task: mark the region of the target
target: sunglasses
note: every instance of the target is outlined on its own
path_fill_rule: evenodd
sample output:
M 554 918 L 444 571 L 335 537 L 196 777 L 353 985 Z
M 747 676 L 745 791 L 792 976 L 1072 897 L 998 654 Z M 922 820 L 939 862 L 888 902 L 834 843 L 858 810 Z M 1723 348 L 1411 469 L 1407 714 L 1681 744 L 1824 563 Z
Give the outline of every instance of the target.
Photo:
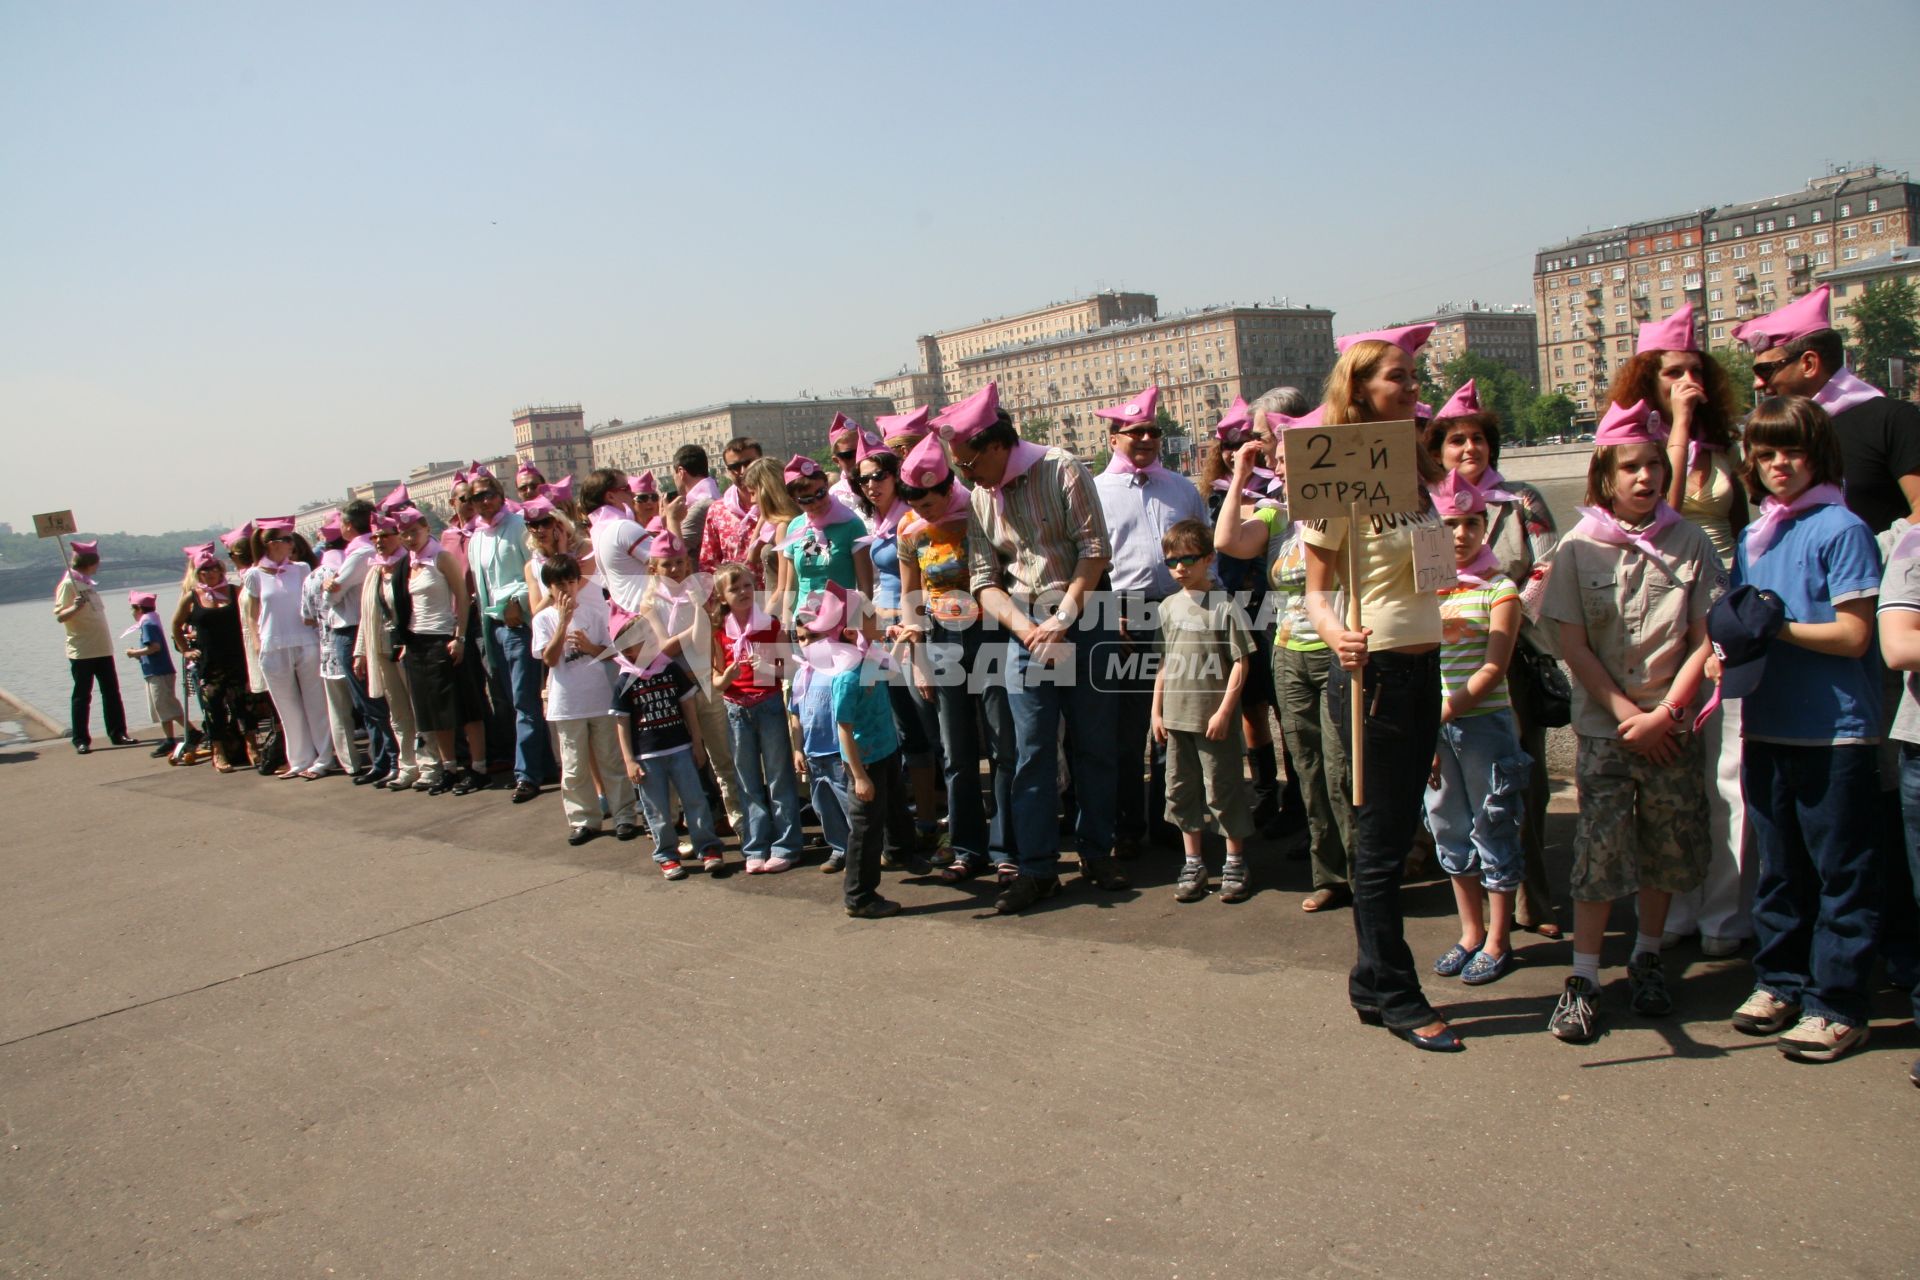
M 857 477 L 858 483 L 862 486 L 869 485 L 885 477 L 888 473 L 884 471 L 876 471 L 862 474 Z
M 1752 371 L 1755 377 L 1763 383 L 1768 383 L 1784 367 L 1794 362 L 1789 359 L 1782 359 L 1763 363 L 1757 362 L 1753 364 Z
M 551 529 L 555 524 L 555 517 L 547 517 L 542 519 L 526 520 L 526 525 L 529 530 L 542 531 Z
M 502 495 L 499 489 L 489 489 L 480 491 L 474 491 L 471 500 L 475 502 L 480 502 L 492 499 L 499 499 Z
M 1162 429 L 1156 426 L 1143 426 L 1124 430 L 1114 433 L 1128 437 L 1136 441 L 1147 439 L 1160 439 L 1164 433 Z
M 470 495 L 456 495 L 452 498 L 455 504 L 460 505 L 471 504 L 475 499 Z
M 843 461 L 854 460 L 857 456 L 857 450 L 851 450 L 843 451 L 835 450 L 833 456 L 838 459 Z
M 1205 561 L 1208 557 L 1202 554 L 1171 555 L 1164 559 L 1164 564 L 1170 569 L 1187 567 Z
M 755 459 L 744 459 L 746 460 L 730 461 L 725 463 L 726 470 L 730 473 L 737 474 L 745 470 Z
M 641 502 L 660 502 L 660 495 L 656 492 L 632 492 L 631 495 L 636 503 Z
M 797 493 L 792 495 L 796 503 L 802 506 L 811 505 L 826 498 L 828 490 L 823 487 L 803 496 Z
M 283 533 L 276 533 L 267 535 L 265 541 L 268 543 L 289 543 L 293 540 L 291 536 Z

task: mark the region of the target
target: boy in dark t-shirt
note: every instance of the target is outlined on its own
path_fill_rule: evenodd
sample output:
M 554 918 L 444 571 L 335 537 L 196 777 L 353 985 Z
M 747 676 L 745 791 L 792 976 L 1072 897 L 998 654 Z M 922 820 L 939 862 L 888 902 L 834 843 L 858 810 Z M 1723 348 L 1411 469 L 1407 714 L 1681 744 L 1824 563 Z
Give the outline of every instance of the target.
M 707 872 L 714 873 L 724 869 L 723 849 L 713 830 L 711 813 L 699 776 L 706 757 L 694 698 L 698 687 L 677 662 L 659 656 L 643 674 L 626 676 L 616 692 L 615 705 L 629 720 L 619 740 L 628 776 L 636 784 L 642 809 L 655 840 L 653 856 L 667 880 L 680 880 L 689 873 L 677 857 L 672 812 L 675 799 L 685 814 L 689 837 Z

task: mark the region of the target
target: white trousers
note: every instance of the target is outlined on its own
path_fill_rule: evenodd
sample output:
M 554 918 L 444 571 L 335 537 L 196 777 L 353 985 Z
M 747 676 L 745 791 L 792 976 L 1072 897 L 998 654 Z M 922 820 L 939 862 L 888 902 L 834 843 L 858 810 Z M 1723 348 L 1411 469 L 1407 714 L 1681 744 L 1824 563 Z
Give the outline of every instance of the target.
M 1701 736 L 1707 772 L 1707 798 L 1711 851 L 1706 878 L 1699 888 L 1673 897 L 1664 931 L 1685 934 L 1696 931 L 1710 938 L 1748 939 L 1755 935 L 1751 915 L 1758 873 L 1758 858 L 1750 845 L 1741 780 L 1741 700 L 1723 702 L 1718 712 L 1703 729 Z
M 331 741 L 336 760 L 351 772 L 358 772 L 366 766 L 357 749 L 353 732 L 353 719 L 354 707 L 350 685 L 346 679 L 322 679 L 325 688 Z
M 282 726 L 289 768 L 296 772 L 333 766 L 334 756 L 324 683 L 319 674 L 319 651 L 316 645 L 273 650 L 262 654 L 261 663 L 271 697 Z

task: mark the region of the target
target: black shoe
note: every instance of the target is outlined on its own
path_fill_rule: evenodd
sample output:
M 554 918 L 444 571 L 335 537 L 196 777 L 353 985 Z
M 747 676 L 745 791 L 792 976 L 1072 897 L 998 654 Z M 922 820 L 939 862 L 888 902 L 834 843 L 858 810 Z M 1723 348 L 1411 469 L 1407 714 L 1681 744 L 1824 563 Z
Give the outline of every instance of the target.
M 615 833 L 616 838 L 621 841 L 629 841 L 636 838 L 638 834 L 638 829 L 636 825 L 631 823 L 621 823 L 616 826 Z
M 1123 862 L 1136 860 L 1142 852 L 1142 842 L 1138 837 L 1128 836 L 1116 839 L 1112 855 L 1113 860 Z
M 458 785 L 456 780 L 450 777 L 449 771 L 443 769 L 436 779 L 426 790 L 427 794 L 436 796 L 445 794 L 453 790 Z
M 375 772 L 370 768 L 353 773 L 351 780 L 354 786 L 368 785 L 383 781 L 388 775 Z
M 1420 1049 L 1432 1052 L 1450 1053 L 1463 1051 L 1465 1046 L 1451 1027 L 1444 1027 L 1441 1031 L 1432 1035 L 1422 1035 L 1411 1029 L 1391 1029 L 1394 1034 Z
M 490 782 L 486 775 L 469 769 L 450 787 L 454 795 L 465 795 L 490 787 Z
M 849 917 L 860 919 L 882 919 L 891 917 L 900 913 L 901 907 L 897 902 L 876 896 L 855 907 L 847 907 L 846 912 Z
M 150 752 L 150 758 L 164 758 L 172 754 L 176 746 L 176 740 L 169 738 Z
M 1052 897 L 1059 891 L 1060 883 L 1058 877 L 1033 877 L 1022 874 L 1016 877 L 995 901 L 995 909 L 1000 914 L 1016 914 L 1041 901 Z
M 512 802 L 516 804 L 524 803 L 538 796 L 541 792 L 540 786 L 530 780 L 523 780 L 517 782 L 512 797 Z
M 90 754 L 91 750 L 90 743 L 85 742 L 75 743 L 75 750 L 77 754 L 82 755 Z
M 377 789 L 388 789 L 396 774 L 389 772 L 380 775 L 374 779 L 372 785 Z
M 140 745 L 140 740 L 127 736 L 114 737 L 110 739 L 112 745 L 123 747 L 134 746 Z
M 1109 891 L 1125 891 L 1131 888 L 1130 880 L 1118 870 L 1111 858 L 1091 858 L 1083 855 L 1080 864 L 1080 877 L 1097 889 Z
M 595 838 L 600 832 L 593 828 L 582 827 L 574 829 L 570 834 L 567 843 L 571 846 L 581 846 Z

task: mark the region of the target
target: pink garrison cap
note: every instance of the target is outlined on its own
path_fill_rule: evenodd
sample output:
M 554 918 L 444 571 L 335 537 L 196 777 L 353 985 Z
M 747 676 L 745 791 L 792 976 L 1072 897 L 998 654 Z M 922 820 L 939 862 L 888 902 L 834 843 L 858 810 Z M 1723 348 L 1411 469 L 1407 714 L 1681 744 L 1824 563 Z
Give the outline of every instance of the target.
M 1325 407 L 1324 402 L 1300 417 L 1290 417 L 1283 414 L 1271 413 L 1267 415 L 1269 423 L 1281 430 L 1289 428 L 1319 426 L 1323 424 Z
M 891 452 L 878 434 L 863 430 L 859 435 L 856 446 L 856 464 L 870 457 Z
M 997 421 L 999 412 L 997 382 L 990 382 L 981 390 L 946 408 L 933 421 L 932 425 L 949 441 L 965 443 Z
M 1440 483 L 1429 488 L 1436 510 L 1442 517 L 1478 514 L 1485 511 L 1487 504 L 1483 491 L 1465 478 L 1456 469 L 1449 472 Z
M 215 555 L 217 549 L 215 543 L 207 542 L 190 546 L 182 547 L 188 564 L 196 564 L 204 557 L 211 557 Z
M 830 425 L 828 433 L 830 442 L 839 435 L 850 432 L 859 432 L 860 428 L 859 423 L 837 411 Z
M 248 521 L 222 535 L 221 542 L 230 547 L 244 543 L 250 539 L 254 529 L 253 521 Z
M 1237 397 L 1215 426 L 1214 433 L 1217 439 L 1225 443 L 1241 443 L 1250 438 L 1252 431 L 1252 416 L 1244 397 Z
M 1599 425 L 1595 435 L 1596 448 L 1600 446 L 1647 443 L 1662 443 L 1667 435 L 1657 411 L 1651 409 L 1644 399 L 1629 407 L 1610 404 Z
M 336 508 L 328 514 L 319 527 L 319 532 L 323 541 L 332 541 L 338 539 L 343 532 L 342 517 L 341 512 Z
M 675 533 L 668 529 L 663 517 L 656 517 L 645 526 L 651 537 L 647 553 L 650 558 L 662 558 L 687 554 L 687 544 Z
M 524 521 L 530 524 L 535 522 L 552 518 L 556 512 L 552 502 L 545 497 L 537 495 L 523 505 L 521 513 Z
M 951 473 L 941 441 L 937 435 L 930 434 L 923 437 L 906 456 L 901 466 L 901 482 L 917 489 L 930 488 L 944 481 Z
M 848 625 L 850 599 L 845 588 L 836 582 L 829 581 L 823 590 L 811 594 L 796 612 L 796 617 L 805 631 L 817 636 L 829 636 L 837 634 Z
M 521 461 L 516 468 L 516 478 L 529 478 L 545 484 L 545 477 L 531 461 Z
M 1160 393 L 1159 387 L 1155 384 L 1147 387 L 1134 397 L 1121 405 L 1092 411 L 1093 416 L 1104 418 L 1123 426 L 1136 425 L 1152 422 Z
M 918 440 L 925 436 L 929 429 L 930 408 L 926 406 L 920 406 L 905 414 L 877 416 L 875 422 L 875 427 L 884 440 L 891 441 L 898 439 Z
M 69 544 L 73 554 L 98 554 L 99 543 L 97 539 L 86 541 L 75 539 Z
M 1335 343 L 1337 352 L 1344 353 L 1352 346 L 1362 341 L 1375 340 L 1386 342 L 1399 347 L 1410 355 L 1415 355 L 1425 343 L 1435 327 L 1431 322 L 1353 334 L 1337 338 Z
M 275 517 L 256 517 L 253 523 L 257 530 L 266 531 L 280 531 L 293 532 L 296 522 L 293 516 L 277 516 Z
M 373 533 L 397 533 L 399 529 L 399 523 L 392 515 L 385 513 L 377 513 L 373 518 L 371 526 Z
M 1805 296 L 1781 308 L 1734 327 L 1731 335 L 1756 354 L 1832 327 L 1830 311 L 1831 286 L 1822 285 Z
M 392 518 L 401 529 L 425 523 L 427 517 L 418 509 L 411 506 L 402 506 L 391 513 Z
M 153 610 L 156 606 L 158 600 L 153 593 L 140 591 L 130 591 L 129 600 L 132 607 L 141 611 Z
M 1435 421 L 1464 416 L 1480 412 L 1481 406 L 1478 400 L 1475 380 L 1470 378 L 1458 388 L 1433 417 Z
M 562 504 L 574 501 L 575 477 L 569 474 L 557 483 L 543 483 L 538 496 L 549 499 L 553 503 Z
M 410 495 L 406 484 L 402 482 L 378 504 L 378 510 L 391 512 L 410 503 Z
M 795 454 L 791 457 L 783 472 L 783 482 L 790 486 L 803 479 L 821 475 L 821 468 L 815 460 L 804 455 Z
M 1643 323 L 1639 327 L 1635 350 L 1639 352 L 1662 351 L 1686 352 L 1699 350 L 1695 335 L 1692 304 L 1688 303 L 1663 320 Z
M 657 480 L 651 470 L 636 476 L 630 474 L 628 478 L 630 491 L 635 495 L 648 494 L 657 496 L 659 492 Z

